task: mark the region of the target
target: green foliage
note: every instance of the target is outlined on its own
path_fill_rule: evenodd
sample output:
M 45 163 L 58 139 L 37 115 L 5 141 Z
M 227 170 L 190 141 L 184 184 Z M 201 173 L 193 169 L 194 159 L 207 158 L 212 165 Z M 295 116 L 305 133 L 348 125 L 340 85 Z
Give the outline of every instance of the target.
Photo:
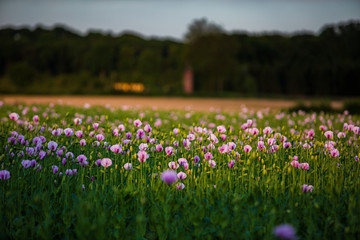
M 303 102 L 298 102 L 295 106 L 288 109 L 289 112 L 295 112 L 299 111 L 310 112 L 316 112 L 318 113 L 323 112 L 328 113 L 343 112 L 343 109 L 337 109 L 332 108 L 329 101 L 323 101 L 313 101 L 308 104 L 307 104 Z
M 352 114 L 360 114 L 360 100 L 358 99 L 348 99 L 350 100 L 345 100 L 344 103 L 344 109 L 349 111 Z
M 17 63 L 11 64 L 8 70 L 9 76 L 11 80 L 17 87 L 21 89 L 21 88 L 26 87 L 32 84 L 36 77 L 36 70 L 30 66 L 30 65 L 25 62 L 21 62 Z
M 39 27 L 33 30 L 8 28 L 0 30 L 0 91 L 21 93 L 36 92 L 47 93 L 52 92 L 51 83 L 60 77 L 66 76 L 81 84 L 82 80 L 75 77 L 84 73 L 89 74 L 87 93 L 111 93 L 113 81 L 130 82 L 140 82 L 145 84 L 145 94 L 158 94 L 177 95 L 182 94 L 182 80 L 184 69 L 190 65 L 194 72 L 194 90 L 196 95 L 208 94 L 217 95 L 231 94 L 256 95 L 357 96 L 360 85 L 360 47 L 360 25 L 357 21 L 325 26 L 317 35 L 302 32 L 291 35 L 283 35 L 275 33 L 253 34 L 239 32 L 227 33 L 220 26 L 201 18 L 189 25 L 185 43 L 166 39 L 146 39 L 131 33 L 112 35 L 96 32 L 91 32 L 84 37 L 62 26 L 49 30 Z M 68 83 L 57 87 L 58 93 L 86 92 L 72 90 L 72 84 Z M 9 78 L 13 84 L 8 84 Z

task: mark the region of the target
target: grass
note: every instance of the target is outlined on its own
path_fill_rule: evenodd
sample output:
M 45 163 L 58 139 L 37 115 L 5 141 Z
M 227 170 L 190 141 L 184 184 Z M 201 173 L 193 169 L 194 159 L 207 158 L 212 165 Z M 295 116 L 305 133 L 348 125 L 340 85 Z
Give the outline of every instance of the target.
M 82 108 L 55 105 L 49 106 L 3 105 L 0 109 L 0 154 L 1 170 L 8 170 L 11 175 L 10 179 L 0 181 L 1 217 L 0 228 L 1 238 L 20 239 L 256 239 L 274 239 L 273 228 L 285 222 L 295 227 L 297 236 L 302 239 L 354 239 L 360 235 L 359 223 L 360 209 L 360 169 L 358 160 L 359 154 L 359 136 L 356 129 L 359 124 L 359 117 L 343 114 L 307 114 L 303 112 L 281 113 L 276 114 L 243 112 L 236 113 L 211 113 L 188 111 L 130 110 L 118 110 L 100 107 Z M 186 173 L 187 177 L 172 185 L 165 184 L 160 177 L 162 172 L 169 168 L 169 162 L 177 160 L 184 157 L 189 165 L 181 165 L 174 171 Z M 82 137 L 61 135 L 54 136 L 53 131 L 61 128 L 84 132 Z M 142 163 L 138 161 L 139 145 L 148 144 L 148 159 Z M 113 164 L 107 168 L 95 165 L 95 160 L 110 158 Z M 299 163 L 309 163 L 309 170 L 293 167 L 291 163 L 296 155 Z M 146 131 L 143 139 L 137 138 L 137 131 L 147 124 L 151 126 L 151 134 Z M 220 154 L 219 147 L 232 142 L 236 144 L 235 149 Z M 24 168 L 21 161 L 34 159 L 39 164 L 34 167 Z M 205 157 L 206 152 L 212 153 L 216 166 L 212 169 Z M 246 128 L 260 130 L 256 136 L 244 128 L 249 118 L 254 122 Z M 113 153 L 108 147 L 121 143 L 122 153 Z M 81 166 L 76 158 L 85 154 L 88 164 Z M 59 144 L 55 151 L 49 151 L 48 144 L 51 140 Z M 9 120 L 9 113 L 17 112 L 21 117 L 16 121 Z M 124 124 L 125 130 L 115 137 L 113 130 Z M 46 140 L 37 146 L 32 140 L 42 135 Z M 313 185 L 313 191 L 304 193 L 302 184 Z M 193 134 L 195 138 L 187 148 L 182 141 L 193 137 L 188 134 Z M 77 174 L 69 176 L 65 174 L 67 169 L 77 169 Z M 325 139 L 325 131 L 333 131 L 333 139 Z M 164 150 L 171 145 L 175 152 L 169 156 Z M 142 127 L 134 127 L 134 119 L 142 120 Z M 218 133 L 216 126 L 225 126 L 226 133 Z M 131 163 L 133 168 L 129 171 L 124 169 L 124 163 Z M 334 148 L 340 152 L 338 157 L 330 156 Z M 106 139 L 97 142 L 96 134 L 102 134 Z M 265 135 L 264 130 L 268 125 L 274 131 Z M 253 149 L 247 153 L 243 150 L 246 144 Z M 41 118 L 37 124 L 32 118 L 36 114 Z M 131 133 L 130 143 L 126 143 L 126 133 Z M 79 126 L 74 122 L 75 117 L 83 120 Z M 40 150 L 48 153 L 43 160 L 40 156 Z M 265 149 L 258 149 L 259 141 L 263 141 Z M 338 138 L 339 131 L 346 134 L 346 138 Z M 233 169 L 228 166 L 231 160 L 236 160 Z M 179 183 L 185 184 L 185 189 L 176 189 Z M 163 151 L 155 151 L 158 144 L 162 145 Z M 292 143 L 290 148 L 284 148 L 284 142 Z M 308 133 L 312 128 L 315 134 L 312 139 Z M 53 166 L 57 166 L 60 170 L 54 175 Z M 20 141 L 19 135 L 24 135 L 24 146 Z M 99 129 L 94 129 L 92 123 L 99 123 Z M 80 139 L 85 139 L 86 145 L 80 146 Z M 274 138 L 274 144 L 268 144 L 269 138 Z M 173 128 L 179 128 L 179 135 L 174 133 Z M 200 157 L 199 163 L 195 163 L 195 155 Z M 66 156 L 67 151 L 73 153 L 74 157 Z M 344 129 L 344 123 L 351 125 L 349 129 Z M 326 126 L 327 130 L 321 130 L 320 125 Z M 13 145 L 11 137 L 18 141 Z M 31 148 L 37 148 L 33 155 Z M 65 157 L 66 165 L 61 164 Z

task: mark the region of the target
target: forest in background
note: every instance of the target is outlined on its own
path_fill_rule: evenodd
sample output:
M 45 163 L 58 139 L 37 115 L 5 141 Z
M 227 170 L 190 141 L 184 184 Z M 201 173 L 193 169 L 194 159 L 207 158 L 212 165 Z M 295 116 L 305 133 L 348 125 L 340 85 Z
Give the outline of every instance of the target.
M 204 19 L 196 20 L 190 25 L 184 41 L 158 38 L 148 39 L 132 32 L 123 33 L 119 35 L 93 31 L 86 34 L 80 34 L 65 26 L 58 25 L 50 29 L 39 26 L 35 28 L 0 28 L 0 93 L 51 94 L 125 94 L 113 89 L 115 82 L 141 83 L 145 86 L 143 95 L 184 95 L 182 79 L 185 69 L 191 68 L 193 72 L 194 88 L 194 96 L 358 96 L 360 87 L 360 22 L 351 22 L 328 25 L 324 26 L 318 33 L 300 32 L 291 34 L 269 33 L 226 32 L 218 26 Z

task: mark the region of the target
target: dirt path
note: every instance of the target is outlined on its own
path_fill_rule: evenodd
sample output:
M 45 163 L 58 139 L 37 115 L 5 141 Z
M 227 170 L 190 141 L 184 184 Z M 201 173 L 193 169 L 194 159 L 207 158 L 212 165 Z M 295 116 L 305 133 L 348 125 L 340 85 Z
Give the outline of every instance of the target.
M 47 104 L 52 103 L 79 106 L 83 106 L 86 104 L 90 104 L 90 106 L 99 105 L 105 106 L 106 105 L 117 108 L 128 107 L 147 108 L 151 108 L 155 107 L 159 109 L 190 109 L 198 111 L 208 111 L 220 109 L 226 111 L 240 111 L 244 107 L 256 110 L 268 108 L 275 111 L 288 108 L 294 105 L 296 101 L 287 100 L 265 99 L 225 99 L 203 98 L 180 98 L 176 97 L 172 98 L 166 97 L 142 97 L 120 96 L 35 96 L 13 95 L 0 95 L 0 99 L 6 103 L 14 104 L 15 103 L 40 104 Z

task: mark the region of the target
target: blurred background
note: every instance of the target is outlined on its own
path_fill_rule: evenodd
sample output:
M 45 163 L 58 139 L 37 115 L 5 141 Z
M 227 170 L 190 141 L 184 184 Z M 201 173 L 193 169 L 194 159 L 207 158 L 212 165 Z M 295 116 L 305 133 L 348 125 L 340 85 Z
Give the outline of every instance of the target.
M 290 96 L 359 96 L 360 82 L 360 1 L 348 0 L 337 1 L 327 0 L 299 0 L 207 1 L 143 0 L 125 1 L 65 1 L 21 1 L 1 0 L 0 5 L 0 94 L 75 94 L 181 96 L 266 97 Z

